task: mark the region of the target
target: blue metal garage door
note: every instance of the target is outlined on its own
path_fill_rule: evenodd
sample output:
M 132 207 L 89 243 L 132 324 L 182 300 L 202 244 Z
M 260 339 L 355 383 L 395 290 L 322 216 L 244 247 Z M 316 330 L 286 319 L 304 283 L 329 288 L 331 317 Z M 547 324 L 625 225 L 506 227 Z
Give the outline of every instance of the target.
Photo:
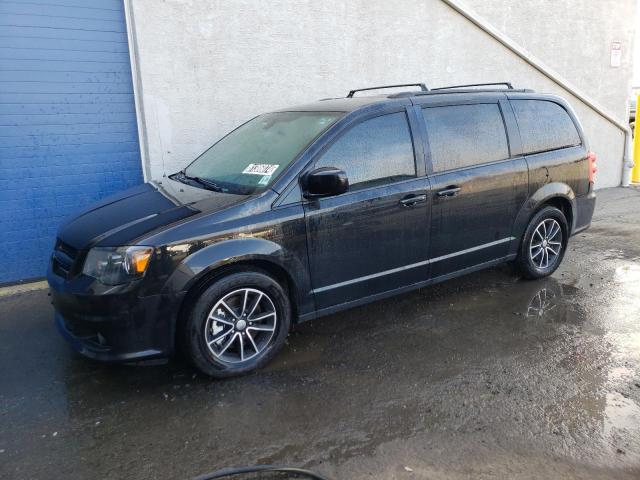
M 123 0 L 0 0 L 0 283 L 43 276 L 58 226 L 66 216 L 98 199 L 141 182 L 142 178 Z

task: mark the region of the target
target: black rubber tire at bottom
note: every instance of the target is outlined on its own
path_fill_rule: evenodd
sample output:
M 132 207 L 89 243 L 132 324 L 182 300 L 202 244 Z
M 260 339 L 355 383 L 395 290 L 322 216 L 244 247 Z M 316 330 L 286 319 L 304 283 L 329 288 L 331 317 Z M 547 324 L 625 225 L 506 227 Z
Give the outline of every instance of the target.
M 528 225 L 522 240 L 518 257 L 515 263 L 518 270 L 522 276 L 528 279 L 537 279 L 546 277 L 552 274 L 560 265 L 564 257 L 568 243 L 569 233 L 569 227 L 565 216 L 562 211 L 554 207 L 548 206 L 538 211 L 532 218 Z M 562 240 L 561 251 L 555 262 L 548 267 L 543 269 L 536 266 L 530 258 L 529 249 L 532 237 L 537 226 L 545 219 L 555 219 L 560 225 L 562 232 Z
M 224 378 L 241 375 L 260 368 L 267 364 L 284 346 L 291 324 L 291 311 L 289 299 L 285 291 L 277 281 L 265 273 L 250 271 L 241 271 L 236 273 L 231 273 L 217 280 L 198 297 L 195 304 L 191 310 L 185 326 L 184 339 L 184 350 L 189 359 L 196 368 L 207 375 L 216 378 Z M 207 348 L 204 335 L 205 325 L 210 311 L 218 300 L 228 293 L 240 288 L 255 288 L 263 291 L 268 294 L 275 306 L 277 315 L 276 331 L 265 350 L 256 357 L 239 364 L 227 363 L 215 358 Z

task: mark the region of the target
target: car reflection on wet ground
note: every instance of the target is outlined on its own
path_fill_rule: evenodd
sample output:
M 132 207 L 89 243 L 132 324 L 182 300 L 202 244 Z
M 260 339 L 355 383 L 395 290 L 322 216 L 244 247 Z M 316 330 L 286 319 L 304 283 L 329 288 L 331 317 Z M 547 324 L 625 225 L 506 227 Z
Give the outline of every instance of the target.
M 206 379 L 179 361 L 158 365 L 115 366 L 96 363 L 76 356 L 55 331 L 45 290 L 0 299 L 0 478 L 186 478 L 221 467 L 270 463 L 304 465 L 336 479 L 387 478 L 640 478 L 640 215 L 640 192 L 630 189 L 602 190 L 592 228 L 574 238 L 562 267 L 549 279 L 531 282 L 516 278 L 507 265 L 301 325 L 294 330 L 283 353 L 268 368 L 249 376 L 218 382 Z

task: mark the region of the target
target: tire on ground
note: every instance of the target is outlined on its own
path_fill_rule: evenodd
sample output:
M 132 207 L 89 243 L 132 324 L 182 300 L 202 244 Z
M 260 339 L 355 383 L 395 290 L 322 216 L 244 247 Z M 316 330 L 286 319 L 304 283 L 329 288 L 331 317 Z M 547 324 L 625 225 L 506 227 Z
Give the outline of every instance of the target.
M 284 288 L 272 277 L 260 271 L 240 271 L 230 273 L 217 279 L 201 293 L 190 310 L 185 326 L 184 337 L 184 352 L 195 367 L 207 375 L 216 378 L 224 378 L 243 374 L 260 368 L 267 364 L 283 347 L 291 325 L 291 308 L 288 296 Z M 243 288 L 250 288 L 262 291 L 267 294 L 273 303 L 276 313 L 276 329 L 265 348 L 255 357 L 240 363 L 232 363 L 223 361 L 212 354 L 207 345 L 205 330 L 209 314 L 218 301 L 231 292 Z
M 567 247 L 569 235 L 569 227 L 565 216 L 561 210 L 551 206 L 546 206 L 534 214 L 527 227 L 521 243 L 516 265 L 519 271 L 525 278 L 532 279 L 539 279 L 551 275 L 558 268 L 562 261 Z M 555 261 L 545 268 L 541 268 L 535 264 L 531 257 L 530 250 L 532 237 L 535 233 L 536 229 L 542 222 L 542 220 L 552 219 L 557 221 L 560 226 L 562 235 L 560 251 Z

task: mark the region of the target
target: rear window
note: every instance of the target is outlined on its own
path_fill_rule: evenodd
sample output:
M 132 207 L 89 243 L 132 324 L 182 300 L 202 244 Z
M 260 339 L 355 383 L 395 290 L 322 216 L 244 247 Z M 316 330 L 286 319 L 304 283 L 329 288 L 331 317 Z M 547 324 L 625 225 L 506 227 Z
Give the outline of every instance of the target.
M 425 108 L 422 111 L 426 125 L 434 172 L 438 172 L 481 164 L 505 159 L 509 157 L 508 143 L 502 115 L 498 104 L 473 104 Z
M 518 124 L 525 154 L 530 154 L 542 152 L 579 145 L 582 143 L 575 125 L 566 110 L 558 104 L 550 101 L 534 100 L 511 100 Z

